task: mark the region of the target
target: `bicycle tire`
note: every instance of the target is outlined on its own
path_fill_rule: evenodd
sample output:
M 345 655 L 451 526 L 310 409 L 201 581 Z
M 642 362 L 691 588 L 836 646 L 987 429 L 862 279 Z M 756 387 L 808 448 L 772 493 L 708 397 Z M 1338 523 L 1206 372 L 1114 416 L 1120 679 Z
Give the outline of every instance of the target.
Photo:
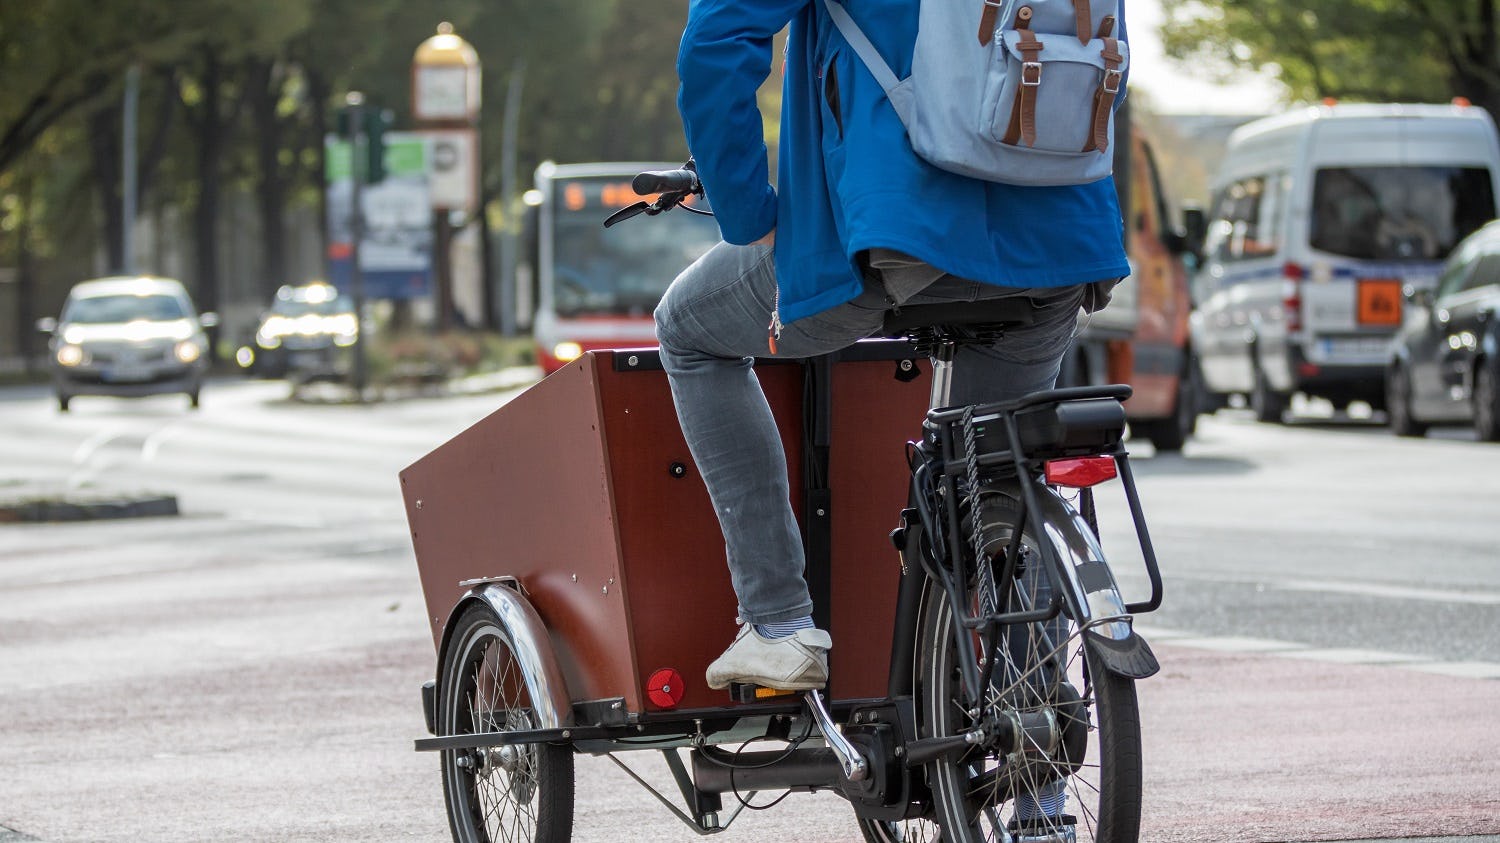
M 953 607 L 945 589 L 930 579 L 922 600 L 918 647 L 919 717 L 922 738 L 953 737 L 1012 715 L 1031 725 L 1053 716 L 1050 738 L 1022 741 L 1022 752 L 996 745 L 993 727 L 985 740 L 961 755 L 930 761 L 926 770 L 937 820 L 948 843 L 1009 840 L 1021 798 L 1045 796 L 1048 790 L 1064 789 L 1067 801 L 1058 814 L 1076 818 L 1071 830 L 1061 818 L 1034 823 L 1026 840 L 1065 843 L 1137 843 L 1142 796 L 1139 710 L 1133 681 L 1104 670 L 1099 659 L 1086 658 L 1084 636 L 1062 616 L 1049 622 L 1011 625 L 997 660 L 985 702 L 976 716 L 963 705 Z M 994 595 L 986 600 L 985 570 L 996 579 L 1020 512 L 1019 503 L 1006 495 L 990 491 L 981 496 L 980 513 L 985 561 L 962 587 L 966 611 L 971 614 L 994 603 Z M 1022 540 L 1024 568 L 1002 592 L 1011 611 L 1050 599 L 1033 525 L 1028 521 Z M 1043 650 L 1061 653 L 1055 664 L 1043 658 Z
M 574 758 L 570 747 L 550 744 L 519 744 L 466 750 L 445 750 L 440 753 L 444 797 L 454 843 L 497 843 L 501 841 L 528 841 L 532 843 L 563 843 L 571 838 L 574 807 Z M 458 617 L 445 654 L 438 682 L 438 735 L 450 735 L 537 728 L 525 682 L 521 681 L 510 637 L 488 605 L 473 604 Z

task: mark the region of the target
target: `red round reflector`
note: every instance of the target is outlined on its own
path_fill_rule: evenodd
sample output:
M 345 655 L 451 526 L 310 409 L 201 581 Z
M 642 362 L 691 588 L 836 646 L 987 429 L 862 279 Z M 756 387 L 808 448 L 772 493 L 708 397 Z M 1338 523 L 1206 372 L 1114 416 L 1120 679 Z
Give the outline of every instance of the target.
M 685 694 L 685 683 L 680 673 L 673 668 L 662 668 L 653 672 L 648 679 L 646 685 L 647 696 L 652 704 L 660 708 L 671 709 L 679 704 Z

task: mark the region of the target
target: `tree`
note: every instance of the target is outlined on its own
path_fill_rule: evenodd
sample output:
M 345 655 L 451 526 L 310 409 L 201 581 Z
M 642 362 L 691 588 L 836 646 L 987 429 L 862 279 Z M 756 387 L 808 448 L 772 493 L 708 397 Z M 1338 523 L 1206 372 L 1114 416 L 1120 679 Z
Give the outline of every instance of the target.
M 1312 100 L 1331 97 L 1373 101 L 1444 102 L 1460 95 L 1500 116 L 1500 51 L 1497 47 L 1497 17 L 1500 0 L 1163 0 L 1168 20 L 1162 31 L 1167 55 L 1226 77 L 1242 69 L 1274 66 L 1295 99 Z

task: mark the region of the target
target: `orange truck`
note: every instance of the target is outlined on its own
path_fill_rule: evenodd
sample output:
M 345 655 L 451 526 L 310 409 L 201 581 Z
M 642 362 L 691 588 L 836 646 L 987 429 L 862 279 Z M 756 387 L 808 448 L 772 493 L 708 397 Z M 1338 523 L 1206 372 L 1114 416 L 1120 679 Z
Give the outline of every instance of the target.
M 1201 381 L 1189 339 L 1189 318 L 1192 308 L 1186 261 L 1202 241 L 1203 217 L 1200 210 L 1188 210 L 1179 220 L 1165 194 L 1151 144 L 1142 130 L 1130 121 L 1126 105 L 1117 115 L 1115 180 L 1126 225 L 1126 246 L 1133 274 L 1115 288 L 1110 306 L 1081 320 L 1079 338 L 1063 363 L 1060 385 L 1128 383 L 1135 391 L 1126 406 L 1133 438 L 1149 440 L 1158 451 L 1180 451 L 1195 428 L 1202 401 Z

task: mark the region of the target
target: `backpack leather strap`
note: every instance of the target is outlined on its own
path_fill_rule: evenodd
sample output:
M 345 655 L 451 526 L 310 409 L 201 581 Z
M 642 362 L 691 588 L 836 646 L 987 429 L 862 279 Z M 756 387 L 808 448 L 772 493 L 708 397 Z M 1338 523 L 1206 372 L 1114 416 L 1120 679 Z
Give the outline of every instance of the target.
M 1090 0 L 1073 0 L 1075 15 L 1076 34 L 1081 44 L 1087 44 L 1090 39 L 1091 34 L 1092 12 Z
M 1092 132 L 1082 152 L 1096 151 L 1102 152 L 1108 149 L 1109 139 L 1109 122 L 1113 113 L 1113 103 L 1119 92 L 1122 79 L 1120 68 L 1123 58 L 1118 49 L 1118 40 L 1113 38 L 1104 38 L 1104 47 L 1101 55 L 1104 61 L 1105 69 L 1099 88 L 1095 92 L 1092 115 Z
M 981 16 L 978 33 L 979 43 L 983 46 L 988 46 L 994 37 L 998 15 L 1002 0 L 984 0 L 984 8 Z
M 1018 140 L 1033 148 L 1036 141 L 1036 105 L 1037 91 L 1041 83 L 1042 69 L 1040 54 L 1044 46 L 1028 28 L 1018 27 L 1016 31 L 1020 41 L 1017 47 L 1022 56 L 1021 71 L 1010 122 L 1003 143 L 1015 145 Z

